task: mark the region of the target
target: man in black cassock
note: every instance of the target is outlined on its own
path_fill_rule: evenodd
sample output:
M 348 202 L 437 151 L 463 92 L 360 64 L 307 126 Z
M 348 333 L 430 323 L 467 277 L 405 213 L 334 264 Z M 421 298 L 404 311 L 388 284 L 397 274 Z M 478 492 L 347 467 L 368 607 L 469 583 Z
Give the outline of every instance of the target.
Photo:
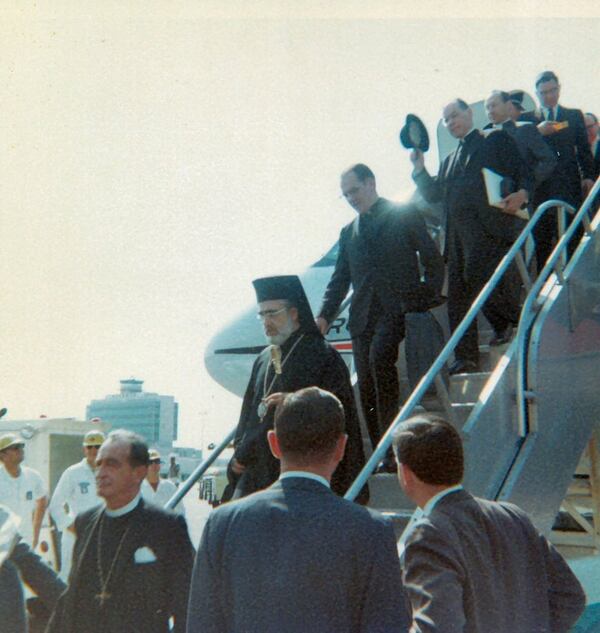
M 111 432 L 98 453 L 96 477 L 98 495 L 104 498 L 106 505 L 92 508 L 77 515 L 75 522 L 76 539 L 68 588 L 61 596 L 45 633 L 168 633 L 185 633 L 187 604 L 194 553 L 184 517 L 145 502 L 140 493 L 140 486 L 147 473 L 148 447 L 140 436 L 121 430 Z M 174 620 L 174 628 L 170 629 L 170 618 Z
M 331 484 L 333 492 L 343 495 L 364 464 L 364 457 L 360 429 L 347 367 L 338 352 L 326 342 L 316 326 L 310 306 L 298 276 L 276 276 L 253 281 L 258 303 L 258 316 L 262 320 L 266 338 L 269 344 L 256 359 L 244 397 L 241 413 L 234 441 L 235 451 L 228 468 L 229 484 L 223 495 L 223 501 L 242 497 L 270 486 L 279 476 L 279 464 L 269 449 L 266 433 L 273 428 L 274 410 L 282 392 L 293 392 L 309 386 L 317 386 L 335 394 L 344 406 L 348 439 L 345 456 L 333 476 Z M 366 489 L 358 498 L 366 502 Z

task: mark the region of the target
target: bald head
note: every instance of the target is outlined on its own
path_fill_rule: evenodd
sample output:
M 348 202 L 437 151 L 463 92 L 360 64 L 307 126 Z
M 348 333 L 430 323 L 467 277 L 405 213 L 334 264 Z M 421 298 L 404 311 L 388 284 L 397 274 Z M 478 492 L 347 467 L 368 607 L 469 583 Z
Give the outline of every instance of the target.
M 463 139 L 469 133 L 473 126 L 473 114 L 471 109 L 465 101 L 461 99 L 455 99 L 446 105 L 443 110 L 443 121 L 452 136 L 458 139 Z

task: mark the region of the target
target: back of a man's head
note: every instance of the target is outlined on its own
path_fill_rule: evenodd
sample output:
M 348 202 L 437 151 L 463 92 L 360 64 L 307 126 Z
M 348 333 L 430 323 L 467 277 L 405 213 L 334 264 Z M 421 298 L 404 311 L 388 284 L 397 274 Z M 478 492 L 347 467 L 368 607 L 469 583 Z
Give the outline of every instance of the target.
M 462 481 L 464 469 L 464 463 L 462 441 L 456 429 L 442 418 L 438 416 L 425 414 L 410 418 L 398 428 L 394 435 L 393 446 L 397 461 L 409 467 L 414 474 L 424 483 L 432 485 L 455 485 Z
M 314 463 L 322 463 L 328 460 L 335 451 L 338 440 L 344 434 L 345 422 L 343 406 L 337 397 L 331 393 L 317 387 L 309 387 L 293 393 L 287 394 L 275 413 L 274 429 L 281 449 L 282 457 L 296 464 L 307 465 Z

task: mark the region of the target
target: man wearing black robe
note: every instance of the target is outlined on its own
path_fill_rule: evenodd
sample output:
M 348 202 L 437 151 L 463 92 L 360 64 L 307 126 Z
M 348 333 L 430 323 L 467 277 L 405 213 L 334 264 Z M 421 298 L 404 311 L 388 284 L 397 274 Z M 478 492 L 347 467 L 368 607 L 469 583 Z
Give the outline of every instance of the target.
M 340 495 L 345 492 L 364 464 L 364 457 L 358 419 L 347 367 L 338 352 L 326 342 L 316 327 L 311 309 L 298 276 L 280 276 L 254 280 L 254 284 L 261 318 L 267 339 L 272 344 L 264 349 L 255 361 L 243 401 L 241 413 L 234 441 L 235 452 L 228 468 L 229 484 L 223 495 L 223 501 L 242 497 L 270 486 L 279 476 L 279 464 L 269 449 L 266 433 L 273 428 L 274 406 L 283 392 L 293 392 L 309 386 L 317 386 L 333 393 L 341 400 L 345 410 L 348 439 L 345 457 L 332 477 L 332 490 Z M 366 490 L 359 499 L 365 500 Z
M 141 437 L 124 431 L 112 431 L 98 453 L 96 478 L 99 497 L 105 498 L 106 506 L 98 506 L 77 515 L 75 522 L 76 538 L 68 589 L 60 598 L 47 629 L 47 633 L 168 633 L 186 633 L 186 610 L 194 552 L 187 530 L 186 522 L 182 516 L 144 502 L 140 494 L 140 486 L 147 473 L 148 449 Z M 174 628 L 168 623 L 173 618 Z

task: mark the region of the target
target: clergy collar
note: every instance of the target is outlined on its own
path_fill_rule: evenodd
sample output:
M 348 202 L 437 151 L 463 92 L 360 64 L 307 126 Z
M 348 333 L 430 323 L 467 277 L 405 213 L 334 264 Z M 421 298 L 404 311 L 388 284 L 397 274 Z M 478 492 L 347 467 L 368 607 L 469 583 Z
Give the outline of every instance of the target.
M 141 498 L 141 492 L 138 491 L 138 494 L 134 498 L 134 499 L 124 506 L 115 510 L 111 510 L 105 507 L 105 513 L 108 517 L 113 518 L 121 517 L 127 514 L 135 509 L 139 503 Z
M 285 479 L 292 478 L 303 478 L 312 480 L 320 483 L 330 489 L 330 482 L 322 476 L 310 472 L 304 471 L 286 471 L 280 475 L 279 479 L 280 481 Z

